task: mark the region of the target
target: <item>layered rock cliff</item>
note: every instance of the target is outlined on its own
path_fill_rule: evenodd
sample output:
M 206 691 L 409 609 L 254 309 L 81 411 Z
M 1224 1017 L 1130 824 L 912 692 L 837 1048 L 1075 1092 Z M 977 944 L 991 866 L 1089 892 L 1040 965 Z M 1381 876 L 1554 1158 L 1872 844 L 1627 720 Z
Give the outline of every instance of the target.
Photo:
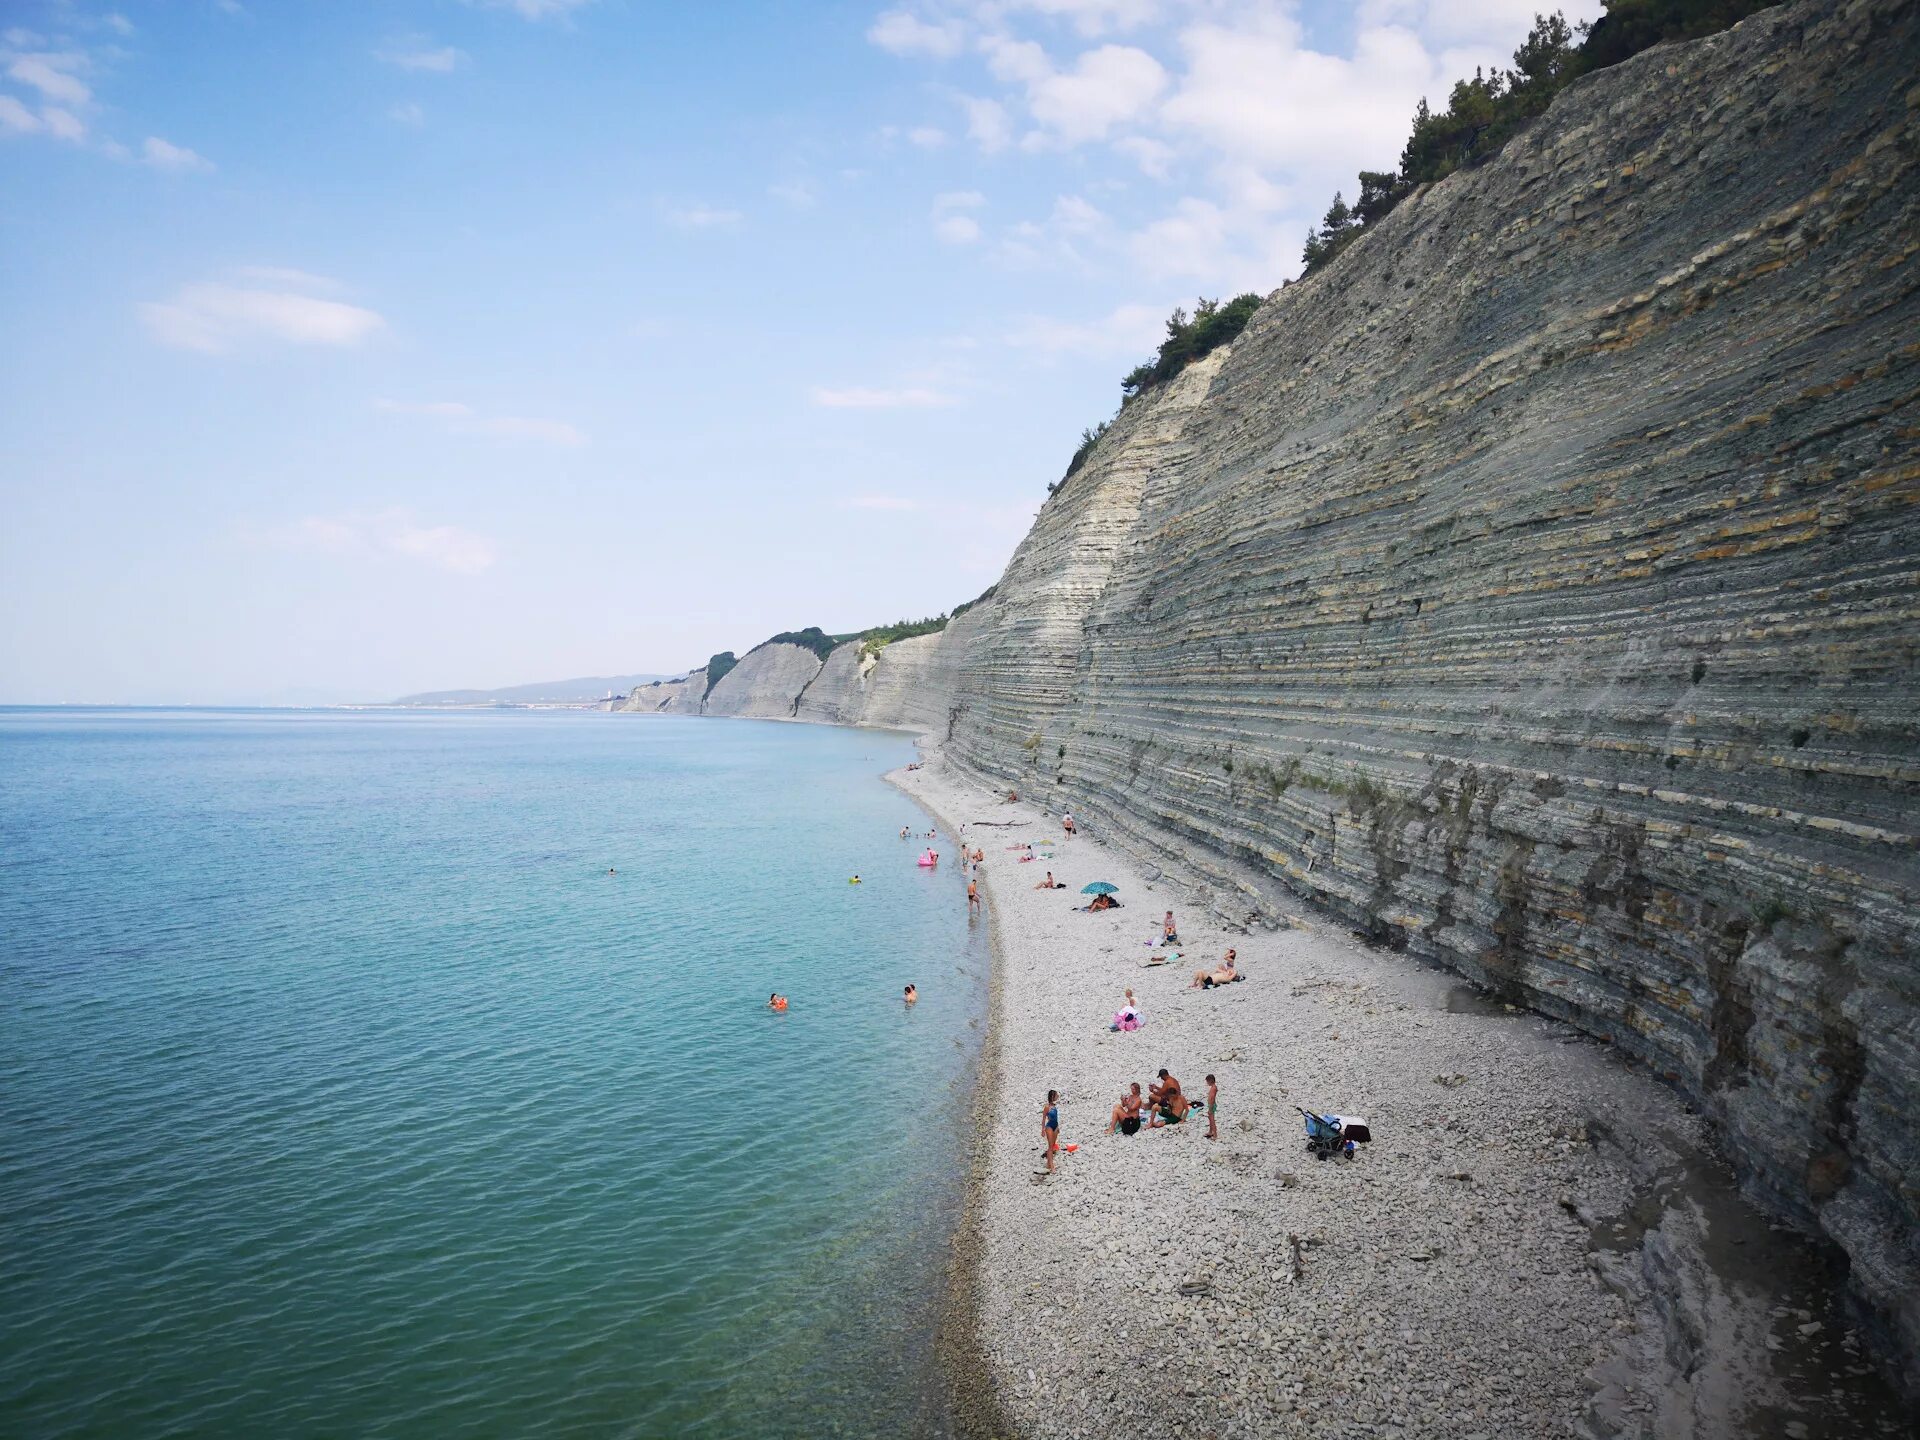
M 1498 158 L 1411 196 L 1323 272 L 1273 295 L 1237 341 L 1127 406 L 1084 466 L 1047 502 L 991 598 L 936 635 L 859 654 L 796 662 L 750 686 L 756 704 L 839 723 L 926 724 L 973 770 L 1072 809 L 1128 847 L 1201 879 L 1219 910 L 1256 921 L 1310 906 L 1601 1036 L 1668 1078 L 1717 1120 L 1755 1195 L 1849 1255 L 1854 1287 L 1920 1375 L 1920 972 L 1920 507 L 1920 7 L 1898 0 L 1784 6 L 1687 47 L 1663 46 L 1578 82 Z
M 1493 163 L 1414 196 L 1321 275 L 1274 296 L 1211 374 L 1197 366 L 1107 435 L 1089 465 L 1047 504 L 966 650 L 949 735 L 972 767 L 1071 806 L 1144 852 L 1176 850 L 1230 911 L 1269 914 L 1301 894 L 1367 932 L 1602 1035 L 1671 1078 L 1719 1120 L 1759 1193 L 1847 1250 L 1861 1294 L 1920 1352 L 1920 973 L 1920 683 L 1914 653 L 1920 630 L 1920 9 L 1888 0 L 1787 7 L 1685 48 L 1663 47 L 1579 83 Z

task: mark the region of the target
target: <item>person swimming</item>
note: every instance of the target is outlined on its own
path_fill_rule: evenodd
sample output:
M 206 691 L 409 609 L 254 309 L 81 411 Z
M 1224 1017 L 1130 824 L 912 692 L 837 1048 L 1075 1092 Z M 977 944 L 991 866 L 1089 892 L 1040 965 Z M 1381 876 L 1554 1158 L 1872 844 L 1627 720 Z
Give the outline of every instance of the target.
M 849 878 L 848 884 L 857 885 L 861 883 L 861 878 L 857 873 Z
M 918 998 L 917 987 L 910 983 L 904 987 L 903 1000 L 905 1004 L 910 1006 L 916 1003 Z
M 767 1004 L 767 1008 L 774 1011 L 783 1012 L 788 1009 L 788 998 L 773 991 Z

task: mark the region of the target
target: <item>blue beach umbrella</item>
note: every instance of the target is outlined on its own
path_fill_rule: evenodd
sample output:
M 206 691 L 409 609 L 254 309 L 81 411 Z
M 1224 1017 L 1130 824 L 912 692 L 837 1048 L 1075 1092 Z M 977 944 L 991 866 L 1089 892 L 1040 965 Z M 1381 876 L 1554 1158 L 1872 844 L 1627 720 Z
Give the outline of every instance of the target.
M 1084 887 L 1081 893 L 1089 895 L 1097 895 L 1117 893 L 1118 887 L 1108 882 L 1102 881 L 1095 881 Z

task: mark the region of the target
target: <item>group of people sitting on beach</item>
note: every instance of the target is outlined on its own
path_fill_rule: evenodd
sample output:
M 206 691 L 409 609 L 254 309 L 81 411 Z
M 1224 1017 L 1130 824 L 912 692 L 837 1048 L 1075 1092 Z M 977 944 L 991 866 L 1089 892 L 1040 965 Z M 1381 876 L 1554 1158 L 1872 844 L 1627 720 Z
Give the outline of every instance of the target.
M 1132 1082 L 1112 1109 L 1105 1133 L 1136 1134 L 1144 1125 L 1148 1128 L 1163 1128 L 1184 1123 L 1195 1105 L 1185 1095 L 1177 1078 L 1163 1066 L 1143 1096 L 1140 1082 Z M 1207 1139 L 1217 1139 L 1217 1079 L 1212 1073 L 1206 1076 L 1207 1096 L 1205 1103 L 1208 1120 Z

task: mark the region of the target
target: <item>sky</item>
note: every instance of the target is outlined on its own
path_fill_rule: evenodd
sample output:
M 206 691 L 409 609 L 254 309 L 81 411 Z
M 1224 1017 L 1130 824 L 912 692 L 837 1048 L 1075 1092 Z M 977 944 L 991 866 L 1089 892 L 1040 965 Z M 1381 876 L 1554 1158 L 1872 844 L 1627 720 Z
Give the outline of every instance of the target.
M 994 582 L 1086 427 L 1116 409 L 1121 374 L 1151 354 L 1174 305 L 1275 287 L 1297 274 L 1304 233 L 1359 168 L 1392 168 L 1417 101 L 1511 55 L 1540 0 L 865 0 L 146 0 L 0 0 L 0 679 L 0 703 L 325 703 L 617 672 L 680 672 L 789 628 L 844 630 L 947 610 Z

